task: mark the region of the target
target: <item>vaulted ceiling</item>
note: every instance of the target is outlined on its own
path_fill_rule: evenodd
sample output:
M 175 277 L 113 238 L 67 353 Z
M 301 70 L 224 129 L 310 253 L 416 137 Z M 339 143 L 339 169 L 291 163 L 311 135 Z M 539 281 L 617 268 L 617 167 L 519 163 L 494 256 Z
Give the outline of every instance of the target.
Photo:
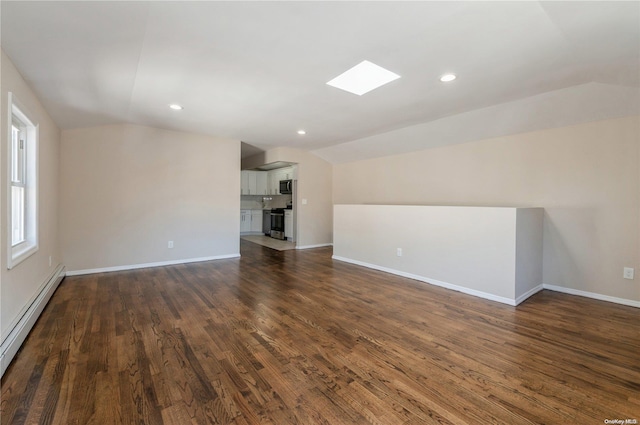
M 258 149 L 287 146 L 313 151 L 334 163 L 493 136 L 640 113 L 640 2 L 207 2 L 157 1 L 123 2 L 77 1 L 1 2 L 1 47 L 28 81 L 60 128 L 65 129 L 126 122 L 238 139 Z M 365 59 L 398 73 L 401 78 L 360 97 L 329 86 L 325 83 Z M 459 76 L 453 83 L 441 83 L 438 78 L 448 71 Z M 180 103 L 185 109 L 176 112 L 168 108 L 169 103 Z

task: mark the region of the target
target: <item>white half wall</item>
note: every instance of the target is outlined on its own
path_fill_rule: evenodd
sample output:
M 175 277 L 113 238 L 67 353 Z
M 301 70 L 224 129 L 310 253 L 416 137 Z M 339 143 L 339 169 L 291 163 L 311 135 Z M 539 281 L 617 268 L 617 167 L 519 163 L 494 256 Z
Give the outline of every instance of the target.
M 543 256 L 544 212 L 543 208 L 516 208 L 516 270 L 515 287 L 516 305 L 522 301 L 540 290 L 540 286 L 543 281 Z
M 334 210 L 334 258 L 382 270 L 504 303 L 515 305 L 542 288 L 542 226 L 543 210 L 539 208 L 518 209 L 511 208 L 428 206 L 380 205 L 335 205 Z M 398 248 L 403 252 L 399 257 Z

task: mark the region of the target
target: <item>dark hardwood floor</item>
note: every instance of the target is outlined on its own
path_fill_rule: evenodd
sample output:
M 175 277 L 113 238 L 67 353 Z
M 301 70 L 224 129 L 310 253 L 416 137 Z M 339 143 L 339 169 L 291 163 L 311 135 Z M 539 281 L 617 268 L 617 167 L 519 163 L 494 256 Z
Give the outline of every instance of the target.
M 515 308 L 349 264 L 332 261 L 330 248 L 279 252 L 244 241 L 241 245 L 242 258 L 123 272 L 65 278 L 2 380 L 1 424 L 318 424 L 603 424 L 606 419 L 640 419 L 640 309 L 545 291 Z

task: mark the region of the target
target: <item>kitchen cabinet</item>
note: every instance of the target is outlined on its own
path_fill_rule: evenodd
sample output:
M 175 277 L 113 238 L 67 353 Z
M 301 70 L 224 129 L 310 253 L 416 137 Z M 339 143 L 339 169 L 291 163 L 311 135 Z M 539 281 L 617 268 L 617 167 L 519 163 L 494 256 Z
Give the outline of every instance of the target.
M 279 180 L 277 170 L 273 170 L 268 172 L 267 184 L 268 186 L 268 194 L 271 195 L 275 195 L 279 194 Z
M 294 174 L 294 168 L 292 167 L 281 168 L 281 180 L 284 180 L 295 179 Z
M 263 214 L 262 210 L 251 210 L 251 222 L 250 231 L 253 233 L 261 233 L 263 229 Z
M 247 170 L 243 170 L 241 173 L 241 195 L 256 195 L 256 176 L 255 172 Z
M 256 187 L 255 194 L 260 195 L 268 195 L 267 178 L 267 172 L 263 171 L 256 171 Z
M 288 240 L 293 240 L 293 211 L 291 210 L 285 210 L 285 216 L 284 220 L 285 230 L 285 238 Z
M 267 172 L 259 171 L 245 170 L 241 170 L 241 195 L 265 195 L 269 194 L 267 188 Z
M 295 179 L 295 173 L 293 167 L 286 167 L 269 171 L 267 176 L 268 194 L 271 195 L 276 195 L 280 194 L 279 189 L 279 182 L 282 180 L 286 180 Z
M 243 209 L 241 212 L 240 233 L 261 233 L 263 229 L 263 210 L 255 210 Z
M 251 210 L 241 210 L 240 231 L 242 233 L 247 233 L 251 231 L 251 221 L 252 217 L 251 214 Z

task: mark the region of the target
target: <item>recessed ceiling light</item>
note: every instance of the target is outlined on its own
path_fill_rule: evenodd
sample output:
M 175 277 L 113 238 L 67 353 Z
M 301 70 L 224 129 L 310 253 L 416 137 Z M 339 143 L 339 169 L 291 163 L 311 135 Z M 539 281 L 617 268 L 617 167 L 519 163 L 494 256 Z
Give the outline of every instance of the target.
M 445 74 L 440 77 L 440 81 L 443 82 L 449 82 L 454 80 L 458 77 L 454 74 Z
M 169 107 L 174 110 L 181 110 L 184 108 L 181 105 L 177 104 L 170 104 Z
M 298 130 L 297 133 L 297 134 L 301 135 L 305 135 L 306 133 L 306 131 L 301 129 L 302 130 Z
M 373 90 L 383 85 L 400 78 L 400 76 L 377 65 L 365 60 L 337 77 L 326 83 L 331 86 L 344 90 L 357 95 L 361 95 Z

